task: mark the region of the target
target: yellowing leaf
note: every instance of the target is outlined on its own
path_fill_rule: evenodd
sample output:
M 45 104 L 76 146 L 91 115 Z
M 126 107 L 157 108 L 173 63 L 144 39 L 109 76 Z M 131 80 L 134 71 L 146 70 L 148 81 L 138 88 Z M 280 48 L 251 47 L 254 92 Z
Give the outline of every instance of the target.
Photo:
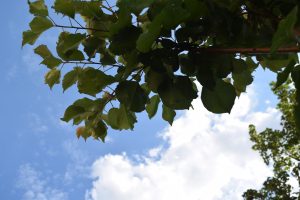
M 61 75 L 60 71 L 54 68 L 55 69 L 51 69 L 45 76 L 45 83 L 49 85 L 50 89 L 52 89 L 52 88 L 55 84 L 59 84 L 60 82 L 60 75 Z
M 38 34 L 42 33 L 47 30 L 51 28 L 52 26 L 53 28 L 53 24 L 50 20 L 45 17 L 35 17 L 30 23 L 31 30 L 35 33 L 39 33 Z

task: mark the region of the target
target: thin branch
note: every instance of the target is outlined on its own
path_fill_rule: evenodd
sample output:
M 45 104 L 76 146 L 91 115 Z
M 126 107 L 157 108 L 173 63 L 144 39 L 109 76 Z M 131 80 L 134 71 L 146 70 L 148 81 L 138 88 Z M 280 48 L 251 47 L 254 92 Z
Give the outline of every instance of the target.
M 63 64 L 77 64 L 92 65 L 102 65 L 102 64 L 101 62 L 87 61 L 64 61 Z M 117 67 L 123 67 L 122 65 L 114 64 L 110 66 Z
M 54 27 L 63 28 L 71 29 L 82 30 L 89 30 L 101 32 L 108 32 L 108 30 L 99 29 L 84 27 L 70 26 L 62 25 L 54 24 Z
M 265 47 L 267 48 L 225 48 L 213 47 L 209 47 L 207 48 L 197 48 L 192 50 L 195 50 L 196 52 L 203 53 L 222 54 L 234 54 L 238 53 L 243 54 L 270 54 L 271 52 L 271 48 Z M 278 53 L 295 53 L 300 52 L 300 48 L 297 46 L 293 46 L 295 47 L 286 47 L 280 48 L 275 51 Z

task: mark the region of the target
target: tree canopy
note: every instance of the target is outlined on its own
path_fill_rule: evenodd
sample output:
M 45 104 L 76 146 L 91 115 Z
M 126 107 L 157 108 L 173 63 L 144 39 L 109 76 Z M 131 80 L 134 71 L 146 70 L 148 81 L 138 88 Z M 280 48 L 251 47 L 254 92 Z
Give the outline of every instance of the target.
M 279 199 L 296 200 L 300 198 L 300 137 L 297 131 L 294 118 L 293 107 L 296 103 L 296 93 L 295 89 L 291 84 L 290 78 L 285 85 L 277 87 L 273 83 L 273 90 L 279 100 L 277 107 L 281 112 L 282 114 L 281 122 L 282 128 L 281 130 L 275 130 L 268 128 L 258 134 L 254 125 L 250 125 L 250 138 L 253 143 L 254 141 L 253 149 L 259 152 L 265 163 L 273 167 L 273 177 L 269 177 L 264 183 L 262 188 L 258 190 L 249 189 L 244 193 L 243 197 L 248 200 L 257 199 L 268 199 L 273 200 Z
M 45 82 L 50 88 L 61 83 L 64 91 L 74 85 L 83 96 L 67 108 L 61 120 L 81 126 L 77 129 L 77 136 L 86 139 L 90 137 L 104 141 L 109 127 L 118 130 L 133 129 L 136 122 L 136 113 L 146 111 L 151 119 L 156 114 L 158 107 L 162 104 L 162 118 L 171 124 L 178 110 L 190 109 L 193 99 L 200 98 L 206 109 L 214 113 L 230 113 L 236 99 L 253 81 L 252 74 L 259 65 L 278 74 L 277 87 L 281 86 L 291 73 L 296 92 L 296 101 L 293 107 L 294 119 L 298 131 L 300 127 L 300 68 L 297 54 L 299 50 L 300 22 L 299 1 L 295 0 L 117 0 L 114 6 L 105 0 L 84 1 L 72 0 L 55 0 L 50 10 L 43 0 L 28 1 L 30 13 L 34 16 L 29 25 L 30 29 L 23 33 L 23 45 L 34 45 L 41 34 L 50 29 L 57 28 L 59 33 L 55 52 L 44 43 L 34 48 L 34 52 L 42 58 L 42 62 L 49 70 L 45 76 Z M 203 87 L 198 98 L 198 89 L 195 84 L 197 80 Z M 64 17 L 56 21 L 56 15 Z

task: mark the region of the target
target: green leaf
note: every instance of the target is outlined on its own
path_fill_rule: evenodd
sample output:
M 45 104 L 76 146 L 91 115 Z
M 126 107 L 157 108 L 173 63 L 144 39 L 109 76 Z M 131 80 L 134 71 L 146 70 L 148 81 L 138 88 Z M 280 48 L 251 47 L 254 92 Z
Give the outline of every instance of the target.
M 27 44 L 34 45 L 34 44 L 40 35 L 40 34 L 32 32 L 34 31 L 29 30 L 28 31 L 24 31 L 23 34 L 22 46 L 26 45 Z
M 201 99 L 205 108 L 211 112 L 218 114 L 223 113 L 230 113 L 231 110 L 234 104 L 234 103 L 236 96 L 235 88 L 229 83 L 226 82 L 222 80 L 217 80 L 216 85 L 213 91 L 210 90 L 204 87 L 203 86 L 201 97 Z
M 120 82 L 115 91 L 116 91 L 116 96 L 119 101 L 123 104 L 130 110 L 134 112 L 140 112 L 144 110 L 145 110 L 145 105 L 148 99 L 148 97 L 146 93 L 139 84 L 138 82 L 132 81 L 122 81 L 124 82 Z
M 110 35 L 115 35 L 121 31 L 123 29 L 127 27 L 131 26 L 132 22 L 132 17 L 130 12 L 126 4 L 122 1 L 120 2 L 123 2 L 119 5 L 119 9 L 117 13 L 118 19 L 110 28 Z
M 162 100 L 163 103 L 170 108 L 178 110 L 184 109 L 188 109 L 190 108 L 192 100 L 198 97 L 197 93 L 198 92 L 194 90 L 193 85 L 191 81 L 188 77 L 184 76 L 176 76 L 173 80 L 169 81 L 165 81 L 164 83 L 159 86 L 158 91 L 159 95 Z
M 96 112 L 100 112 L 100 114 L 103 110 L 105 103 L 102 99 L 92 100 L 88 98 L 83 98 L 75 101 L 72 105 L 67 108 L 64 114 L 64 117 L 60 119 L 68 123 L 71 119 L 75 120 L 73 122 L 73 124 L 78 124 L 82 122 L 84 120 L 88 119 L 88 117 L 92 115 Z
M 298 60 L 297 54 L 293 53 L 290 54 L 279 54 L 277 55 L 275 54 L 267 56 L 263 56 L 260 61 L 260 63 L 262 67 L 270 69 L 272 71 L 277 73 L 278 72 L 283 68 L 286 67 L 293 59 L 296 63 Z
M 73 0 L 55 0 L 54 6 L 53 7 L 55 11 L 62 14 L 70 17 L 73 18 L 75 17 L 75 6 Z
M 102 4 L 102 1 L 75 1 L 73 0 L 73 2 L 75 9 L 76 13 L 79 13 L 81 16 L 89 18 L 101 18 L 104 14 L 102 10 L 100 9 L 99 9 Z M 73 14 L 70 12 L 69 10 L 70 14 Z
M 130 129 L 133 130 L 134 126 L 135 123 L 137 122 L 136 117 L 133 112 L 131 112 L 128 110 L 121 104 L 120 108 L 112 108 L 108 113 L 107 119 L 107 123 L 114 129 L 119 130 L 126 130 Z
M 64 91 L 65 91 L 70 87 L 75 84 L 78 80 L 78 78 L 82 70 L 80 67 L 75 67 L 75 68 L 67 73 L 64 77 L 62 82 L 63 90 Z
M 47 67 L 51 69 L 60 65 L 62 62 L 61 60 L 53 56 L 52 54 L 46 45 L 41 45 L 37 47 L 34 51 L 35 53 L 39 55 L 40 55 L 44 60 L 40 63 L 46 65 Z
M 160 99 L 158 95 L 153 95 L 155 96 L 151 97 L 149 102 L 146 106 L 146 110 L 150 119 L 155 116 L 156 112 L 157 113 L 159 102 L 160 104 Z
M 234 81 L 233 85 L 234 85 L 235 88 L 238 95 L 242 94 L 241 93 L 246 91 L 246 87 L 252 83 L 253 82 L 253 78 L 252 73 L 250 70 L 247 69 L 241 72 L 236 73 L 232 73 L 232 77 Z
M 79 33 L 75 34 L 71 34 L 67 32 L 62 32 L 59 37 L 58 43 L 56 48 L 57 50 L 58 55 L 65 60 L 84 60 L 84 56 L 82 52 L 78 50 L 78 46 L 83 42 L 87 35 Z
M 44 17 L 48 16 L 48 9 L 46 5 L 45 4 L 44 0 L 39 0 L 32 2 L 28 1 L 30 12 L 32 14 L 36 16 L 40 16 Z
M 162 118 L 166 121 L 171 125 L 173 124 L 174 119 L 176 115 L 176 112 L 172 109 L 168 107 L 163 104 L 162 108 L 163 110 L 162 114 Z
M 131 12 L 133 12 L 137 17 L 141 12 L 141 11 L 151 5 L 154 1 L 155 0 L 121 0 L 123 1 L 118 1 L 118 2 L 117 6 L 118 5 L 119 7 L 120 3 L 125 4 Z
M 103 52 L 105 53 L 101 54 L 100 61 L 103 66 L 110 65 L 112 65 L 116 63 L 116 61 L 114 55 L 109 52 Z
M 298 65 L 293 68 L 295 69 L 293 69 L 291 74 L 292 78 L 293 81 L 296 89 L 299 90 L 300 90 L 300 65 Z
M 55 69 L 51 69 L 45 76 L 45 83 L 49 85 L 50 89 L 52 89 L 52 88 L 55 84 L 59 84 L 60 82 L 60 78 L 61 74 L 60 70 L 58 70 L 54 68 Z
M 102 120 L 100 121 L 96 124 L 97 125 L 93 127 L 94 129 L 94 131 L 92 135 L 94 138 L 94 139 L 98 140 L 100 138 L 102 142 L 105 142 L 105 139 L 107 135 L 107 127 L 105 123 Z
M 39 34 L 42 33 L 47 30 L 51 28 L 52 26 L 53 28 L 53 23 L 48 19 L 46 17 L 42 17 L 38 16 L 39 17 L 35 17 L 30 23 L 30 25 L 32 32 Z
M 162 26 L 163 16 L 157 16 L 148 27 L 148 29 L 141 34 L 138 39 L 136 45 L 137 45 L 136 48 L 140 51 L 144 53 L 148 52 L 151 48 L 154 42 L 157 38 L 159 36 Z
M 91 67 L 87 67 L 80 72 L 78 78 L 78 82 L 77 86 L 80 93 L 88 94 L 89 95 L 94 96 L 100 92 L 107 86 L 115 82 L 115 81 L 114 77 L 107 75 L 103 72 L 99 70 L 95 69 Z
M 83 44 L 85 53 L 87 54 L 89 58 L 94 58 L 96 54 L 97 53 L 102 51 L 103 52 L 106 48 L 106 44 L 105 40 L 102 39 L 97 37 L 92 36 L 85 39 L 82 44 Z
M 277 81 L 275 87 L 276 88 L 277 88 L 287 81 L 288 78 L 295 65 L 296 64 L 294 60 L 293 59 L 283 71 L 277 73 Z
M 61 117 L 62 122 L 63 121 L 68 122 L 76 117 L 77 117 L 82 114 L 86 112 L 85 108 L 81 107 L 82 106 L 77 106 L 73 104 L 74 105 L 69 106 L 66 110 L 62 119 Z
M 275 53 L 278 48 L 283 45 L 287 43 L 293 39 L 293 31 L 298 18 L 298 7 L 296 6 L 285 18 L 281 20 L 278 26 L 278 28 L 275 34 L 274 35 L 272 40 L 271 53 Z
M 141 33 L 141 29 L 137 27 L 133 26 L 130 26 L 123 29 L 116 34 L 112 37 L 111 42 L 109 48 L 111 52 L 117 55 L 119 55 L 127 53 L 135 49 L 136 47 L 136 42 L 138 38 Z

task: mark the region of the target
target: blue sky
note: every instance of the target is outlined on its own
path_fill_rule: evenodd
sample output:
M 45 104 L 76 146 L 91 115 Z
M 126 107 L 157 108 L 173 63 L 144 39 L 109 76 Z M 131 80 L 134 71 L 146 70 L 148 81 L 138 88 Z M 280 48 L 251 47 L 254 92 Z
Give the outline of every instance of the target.
M 229 155 L 243 160 L 241 154 L 233 155 L 237 149 L 229 149 L 225 144 L 232 141 L 224 140 L 224 146 L 220 141 L 227 129 L 237 122 L 242 123 L 241 127 L 233 127 L 232 130 L 244 130 L 244 135 L 241 139 L 248 148 L 244 150 L 249 157 L 249 174 L 252 168 L 251 164 L 259 162 L 261 172 L 264 176 L 268 174 L 257 154 L 251 153 L 250 144 L 247 140 L 247 124 L 261 119 L 261 127 L 268 125 L 277 127 L 279 113 L 274 109 L 276 100 L 270 91 L 268 83 L 276 77 L 270 73 L 260 70 L 256 73 L 254 87 L 251 87 L 247 95 L 243 96 L 232 117 L 228 120 L 224 120 L 223 116 L 214 116 L 206 113 L 197 100 L 195 111 L 181 113 L 173 128 L 169 128 L 159 117 L 149 120 L 145 114 L 139 115 L 139 122 L 134 131 L 124 132 L 109 131 L 109 141 L 105 144 L 91 140 L 85 142 L 75 137 L 75 127 L 64 123 L 59 120 L 67 106 L 80 97 L 75 88 L 63 93 L 61 88 L 57 86 L 51 91 L 44 83 L 43 78 L 45 71 L 45 67 L 39 65 L 40 59 L 32 53 L 32 47 L 28 46 L 21 49 L 21 39 L 22 31 L 26 30 L 31 19 L 27 11 L 26 0 L 20 1 L 13 0 L 1 5 L 0 19 L 1 23 L 0 41 L 1 69 L 0 90 L 2 94 L 0 100 L 0 121 L 1 127 L 0 154 L 2 161 L 0 167 L 0 199 L 18 200 L 23 199 L 123 199 L 136 199 L 130 192 L 138 190 L 150 194 L 144 198 L 153 197 L 154 193 L 169 198 L 164 192 L 169 191 L 167 186 L 178 179 L 183 180 L 187 179 L 187 174 L 183 173 L 179 178 L 177 172 L 168 169 L 191 161 L 194 170 L 185 165 L 184 170 L 191 170 L 201 178 L 206 171 L 200 171 L 197 165 L 193 165 L 192 159 L 205 159 L 196 157 L 212 146 L 205 143 L 194 144 L 197 139 L 187 140 L 188 136 L 197 138 L 197 134 L 204 137 L 204 141 L 217 142 L 221 147 L 220 151 L 229 151 Z M 224 186 L 233 188 L 237 185 L 235 180 L 239 178 L 224 177 L 224 181 L 220 186 L 219 195 L 234 195 L 224 191 Z M 55 31 L 50 31 L 38 41 L 55 45 Z M 157 173 L 165 171 L 166 177 L 161 180 L 171 180 L 161 185 L 155 182 L 157 175 L 149 175 L 158 169 Z M 184 190 L 190 183 L 181 186 L 182 193 L 189 192 L 196 195 L 195 191 Z M 246 180 L 257 187 L 262 180 Z M 187 154 L 182 161 L 168 161 Z M 217 148 L 212 148 L 210 157 L 218 154 Z M 151 184 L 158 185 L 161 189 L 151 191 Z M 215 160 L 207 163 L 208 168 L 214 168 L 209 165 L 216 165 Z M 136 179 L 143 181 L 139 184 L 132 186 Z M 187 121 L 192 116 L 199 116 L 199 121 L 194 117 Z M 120 188 L 129 186 L 125 192 Z M 230 143 L 229 147 L 240 147 Z M 208 189 L 202 193 L 206 194 L 212 189 Z M 213 138 L 207 134 L 208 132 L 212 132 Z M 200 188 L 202 182 L 196 182 Z M 206 197 L 214 200 L 218 197 Z M 262 177 L 259 174 L 252 177 Z M 151 180 L 148 184 L 144 180 Z M 115 177 L 114 181 L 108 178 Z

